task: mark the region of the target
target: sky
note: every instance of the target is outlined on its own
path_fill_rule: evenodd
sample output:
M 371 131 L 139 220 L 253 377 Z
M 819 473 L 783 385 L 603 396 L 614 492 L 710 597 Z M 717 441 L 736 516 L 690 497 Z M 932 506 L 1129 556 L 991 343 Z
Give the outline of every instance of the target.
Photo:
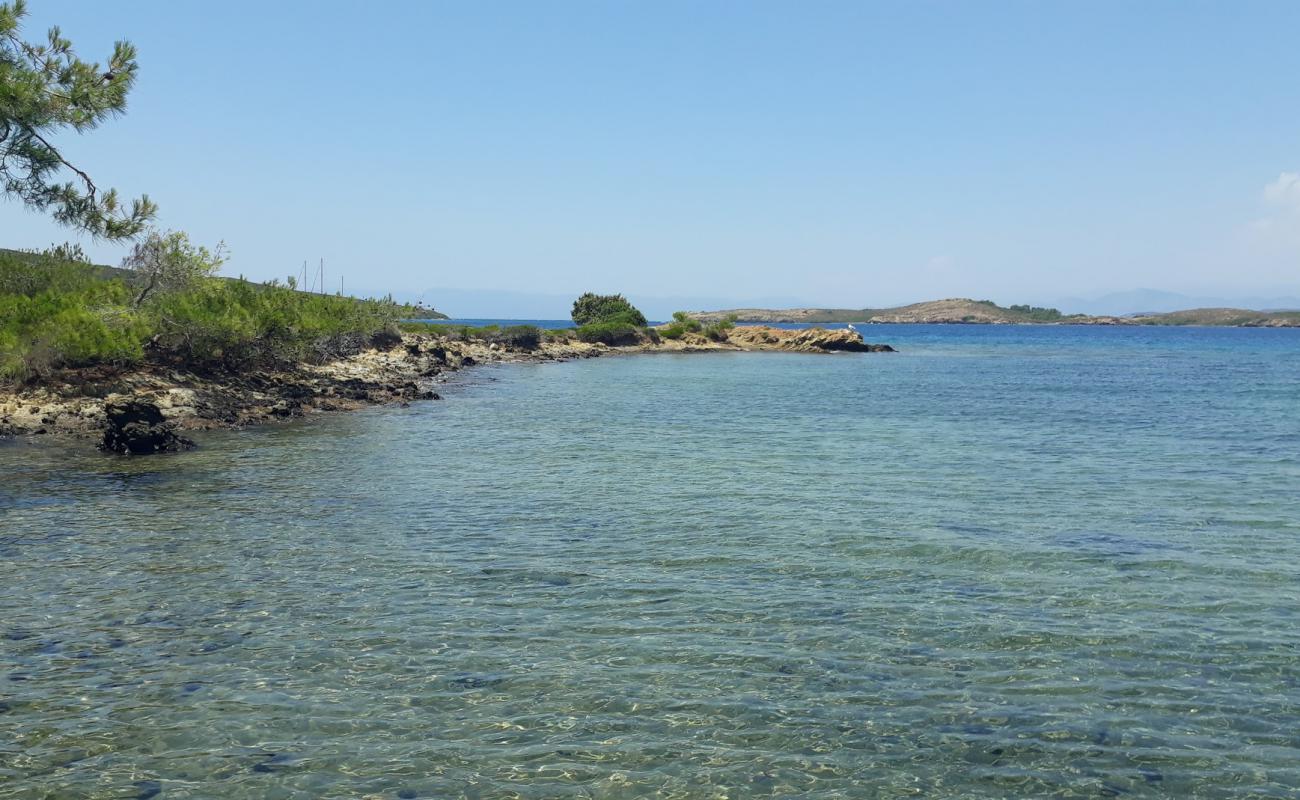
M 68 159 L 129 197 L 145 192 L 162 206 L 157 224 L 232 250 L 225 274 L 280 279 L 322 259 L 330 288 L 424 300 L 457 316 L 566 316 L 568 298 L 584 291 L 623 292 L 659 317 L 676 304 L 876 307 L 956 295 L 1038 305 L 1146 288 L 1216 299 L 1300 297 L 1300 2 L 728 2 L 607 0 L 603 2 L 223 2 L 30 0 L 29 39 L 58 23 L 83 57 L 103 60 L 116 39 L 129 38 L 140 50 L 140 73 L 125 115 L 92 132 L 57 137 Z M 12 201 L 0 205 L 0 246 L 38 248 L 79 237 Z M 118 263 L 125 245 L 84 242 L 98 262 Z

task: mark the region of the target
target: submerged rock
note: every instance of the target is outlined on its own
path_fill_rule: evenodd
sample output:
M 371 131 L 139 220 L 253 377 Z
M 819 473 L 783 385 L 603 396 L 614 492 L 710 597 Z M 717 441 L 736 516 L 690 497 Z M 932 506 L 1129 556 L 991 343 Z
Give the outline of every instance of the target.
M 172 424 L 167 422 L 159 406 L 153 401 L 137 397 L 111 397 L 105 402 L 104 409 L 107 425 L 100 447 L 104 451 L 138 455 L 165 452 L 177 452 L 194 448 L 194 442 L 179 435 Z

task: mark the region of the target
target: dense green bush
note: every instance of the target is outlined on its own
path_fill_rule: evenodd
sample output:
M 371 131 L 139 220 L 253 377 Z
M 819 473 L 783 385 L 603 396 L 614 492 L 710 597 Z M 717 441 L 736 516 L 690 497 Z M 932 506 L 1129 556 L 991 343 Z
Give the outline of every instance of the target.
M 664 338 L 673 339 L 679 339 L 687 333 L 697 333 L 701 331 L 703 326 L 699 320 L 689 317 L 686 312 L 678 311 L 673 313 L 673 321 L 664 326 L 659 332 Z
M 582 325 L 577 328 L 576 335 L 579 340 L 588 343 L 601 343 L 612 346 L 638 344 L 641 340 L 641 328 L 620 320 L 615 320 Z
M 647 326 L 647 321 L 643 314 L 621 295 L 598 295 L 589 292 L 582 295 L 574 302 L 571 315 L 573 322 L 580 327 L 598 323 L 619 323 L 639 327 Z
M 31 297 L 16 295 L 0 296 L 0 379 L 23 379 L 42 376 L 61 366 L 82 366 L 98 363 L 126 364 L 138 361 L 143 355 L 142 345 L 148 332 L 148 325 L 137 316 L 99 304 L 99 293 L 61 294 L 46 291 Z
M 128 363 L 139 360 L 148 330 L 147 323 L 127 309 L 132 290 L 121 280 L 100 280 L 93 267 L 60 261 L 41 255 L 8 252 L 0 254 L 0 379 L 19 380 L 43 375 L 60 366 L 80 366 L 95 363 Z

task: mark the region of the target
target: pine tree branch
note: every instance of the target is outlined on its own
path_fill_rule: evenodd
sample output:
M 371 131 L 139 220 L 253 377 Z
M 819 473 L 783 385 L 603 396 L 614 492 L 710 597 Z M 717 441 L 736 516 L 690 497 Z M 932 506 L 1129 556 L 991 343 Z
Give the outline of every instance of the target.
M 22 126 L 26 133 L 39 142 L 52 153 L 55 158 L 65 167 L 77 174 L 86 185 L 89 199 L 97 204 L 97 187 L 88 174 L 67 161 L 57 149 L 38 133 L 27 126 Z

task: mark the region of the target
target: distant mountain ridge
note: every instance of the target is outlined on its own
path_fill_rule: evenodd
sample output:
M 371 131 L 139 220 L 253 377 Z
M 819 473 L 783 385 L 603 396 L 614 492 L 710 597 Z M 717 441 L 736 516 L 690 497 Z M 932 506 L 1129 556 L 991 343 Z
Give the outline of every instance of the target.
M 869 309 L 798 308 L 777 310 L 752 308 L 689 312 L 691 316 L 707 323 L 733 315 L 740 322 L 782 323 L 860 323 L 877 324 L 920 323 L 961 324 L 1078 324 L 1101 325 L 1195 325 L 1249 327 L 1300 327 L 1300 311 L 1270 312 L 1231 308 L 1204 308 L 1128 316 L 1105 315 L 1063 314 L 1058 309 L 1025 305 L 999 306 L 991 301 L 962 298 L 950 298 L 891 308 Z

